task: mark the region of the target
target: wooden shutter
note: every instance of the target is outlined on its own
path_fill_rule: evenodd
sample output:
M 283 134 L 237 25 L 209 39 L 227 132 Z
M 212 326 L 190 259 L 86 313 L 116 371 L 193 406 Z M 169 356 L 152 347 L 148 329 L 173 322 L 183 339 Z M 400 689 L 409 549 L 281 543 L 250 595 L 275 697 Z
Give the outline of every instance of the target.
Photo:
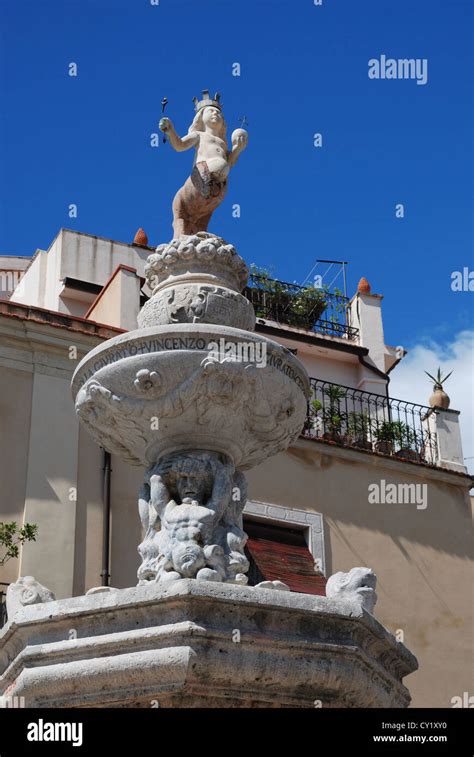
M 247 556 L 250 561 L 249 580 L 250 586 L 265 580 L 280 580 L 287 584 L 292 591 L 325 596 L 326 579 L 320 572 L 316 572 L 314 566 L 314 559 L 307 546 L 303 530 L 272 524 L 268 524 L 246 519 L 244 523 L 244 529 L 249 537 L 246 548 Z

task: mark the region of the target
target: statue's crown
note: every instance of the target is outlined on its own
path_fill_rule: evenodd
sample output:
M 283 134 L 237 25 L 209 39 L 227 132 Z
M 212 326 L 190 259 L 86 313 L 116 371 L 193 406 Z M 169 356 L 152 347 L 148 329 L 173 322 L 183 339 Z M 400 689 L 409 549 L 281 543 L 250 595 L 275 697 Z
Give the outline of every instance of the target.
M 219 92 L 215 92 L 214 99 L 212 99 L 209 94 L 209 90 L 203 90 L 202 93 L 204 99 L 200 100 L 196 97 L 193 98 L 196 113 L 203 108 L 208 106 L 212 106 L 217 108 L 222 109 L 222 106 L 220 102 L 220 98 L 221 96 Z

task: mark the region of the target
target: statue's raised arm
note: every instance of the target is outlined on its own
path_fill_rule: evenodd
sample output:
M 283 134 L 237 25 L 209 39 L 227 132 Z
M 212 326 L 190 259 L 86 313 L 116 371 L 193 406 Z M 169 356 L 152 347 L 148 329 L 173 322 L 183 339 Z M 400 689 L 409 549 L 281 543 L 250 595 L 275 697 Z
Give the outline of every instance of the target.
M 171 146 L 178 152 L 185 151 L 196 145 L 199 139 L 198 135 L 195 133 L 189 133 L 182 138 L 180 138 L 175 129 L 173 124 L 169 118 L 163 117 L 159 123 L 159 128 L 168 136 Z
M 196 152 L 192 174 L 177 193 L 173 201 L 173 227 L 175 237 L 193 234 L 199 231 L 206 231 L 212 214 L 224 198 L 227 187 L 227 179 L 230 169 L 236 162 L 240 154 L 247 145 L 248 135 L 244 129 L 236 129 L 232 135 L 232 150 L 228 149 L 226 137 L 226 126 L 218 92 L 212 100 L 208 91 L 204 89 L 202 101 L 194 97 L 195 115 L 187 134 L 180 138 L 169 118 L 163 117 L 158 127 L 168 136 L 171 145 L 178 153 L 195 146 Z

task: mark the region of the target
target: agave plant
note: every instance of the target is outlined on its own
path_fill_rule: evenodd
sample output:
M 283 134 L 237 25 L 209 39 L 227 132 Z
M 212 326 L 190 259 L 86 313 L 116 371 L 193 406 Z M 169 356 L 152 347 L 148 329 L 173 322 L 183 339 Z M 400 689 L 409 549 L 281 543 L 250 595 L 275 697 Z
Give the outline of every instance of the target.
M 443 385 L 452 374 L 454 372 L 452 371 L 443 378 L 440 366 L 438 369 L 436 376 L 434 376 L 426 371 L 425 372 L 429 378 L 433 381 L 434 387 L 433 385 L 434 390 L 443 390 Z

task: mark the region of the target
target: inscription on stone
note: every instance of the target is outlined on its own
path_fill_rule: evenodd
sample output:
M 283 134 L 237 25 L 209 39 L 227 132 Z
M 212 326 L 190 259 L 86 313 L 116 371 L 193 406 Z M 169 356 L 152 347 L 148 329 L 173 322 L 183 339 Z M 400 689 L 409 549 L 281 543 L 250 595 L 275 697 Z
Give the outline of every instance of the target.
M 119 346 L 105 356 L 97 359 L 86 369 L 82 375 L 79 385 L 81 387 L 99 370 L 120 360 L 138 355 L 177 350 L 193 350 L 205 352 L 209 351 L 211 342 L 201 337 L 166 337 L 162 339 L 141 340 L 122 347 Z M 295 370 L 279 356 L 270 353 L 268 357 L 268 364 L 272 367 L 283 373 L 296 383 L 304 391 L 304 384 L 301 378 Z M 237 345 L 238 341 L 226 339 L 228 343 L 232 342 Z

